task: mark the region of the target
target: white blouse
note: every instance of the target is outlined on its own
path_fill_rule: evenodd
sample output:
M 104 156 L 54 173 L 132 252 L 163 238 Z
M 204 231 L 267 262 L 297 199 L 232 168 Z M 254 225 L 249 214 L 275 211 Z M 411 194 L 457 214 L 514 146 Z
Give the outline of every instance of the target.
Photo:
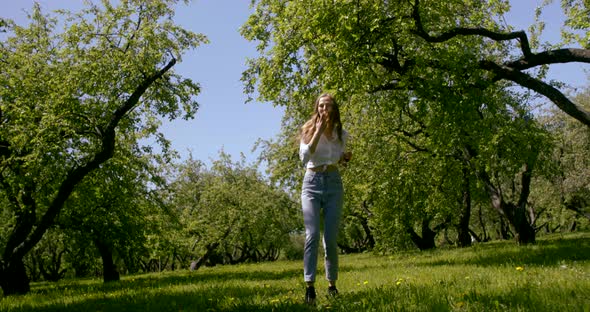
M 305 144 L 301 139 L 300 146 L 299 156 L 306 168 L 314 168 L 326 165 L 337 164 L 345 150 L 346 143 L 348 138 L 348 133 L 342 129 L 342 141 L 339 140 L 336 130 L 333 130 L 332 139 L 328 139 L 324 134 L 322 134 L 317 145 L 314 153 L 312 154 L 310 150 L 310 144 Z

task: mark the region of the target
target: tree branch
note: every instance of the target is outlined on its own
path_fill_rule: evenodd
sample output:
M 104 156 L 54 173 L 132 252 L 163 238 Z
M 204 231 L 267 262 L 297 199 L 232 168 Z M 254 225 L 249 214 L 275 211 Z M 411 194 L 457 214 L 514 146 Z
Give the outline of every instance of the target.
M 528 38 L 524 31 L 518 31 L 506 33 L 497 32 L 483 28 L 467 28 L 459 27 L 451 29 L 437 36 L 432 36 L 424 29 L 419 12 L 419 0 L 414 1 L 412 16 L 415 22 L 416 29 L 414 31 L 415 34 L 421 37 L 428 42 L 438 43 L 447 41 L 457 36 L 470 36 L 474 35 L 486 37 L 496 41 L 504 41 L 516 39 L 520 42 L 521 49 L 524 56 L 526 58 L 532 55 Z
M 530 56 L 511 62 L 504 63 L 505 66 L 519 70 L 523 70 L 542 65 L 576 62 L 586 63 L 590 63 L 590 50 L 586 49 L 566 48 L 557 50 L 545 51 L 540 53 L 532 54 Z
M 479 66 L 483 69 L 489 70 L 496 74 L 498 79 L 506 79 L 514 82 L 524 87 L 532 90 L 547 97 L 549 99 L 564 112 L 586 125 L 590 127 L 590 112 L 587 112 L 567 98 L 563 93 L 554 87 L 538 79 L 532 77 L 527 74 L 513 68 L 499 65 L 491 61 L 482 61 Z
M 526 33 L 522 31 L 507 33 L 497 32 L 482 28 L 465 28 L 459 27 L 451 29 L 437 36 L 431 36 L 425 29 L 420 17 L 419 8 L 420 0 L 414 0 L 412 16 L 415 22 L 416 29 L 413 32 L 428 42 L 437 43 L 444 42 L 460 35 L 465 36 L 482 36 L 497 41 L 511 40 L 515 39 L 519 40 L 522 52 L 524 56 L 521 59 L 501 65 L 491 61 L 481 61 L 479 64 L 480 68 L 491 71 L 497 75 L 495 80 L 506 79 L 512 81 L 524 87 L 537 92 L 545 96 L 566 113 L 584 124 L 590 127 L 590 112 L 586 111 L 568 99 L 562 92 L 538 79 L 520 71 L 541 65 L 574 62 L 590 63 L 590 50 L 569 48 L 547 51 L 535 54 L 531 52 L 530 47 Z

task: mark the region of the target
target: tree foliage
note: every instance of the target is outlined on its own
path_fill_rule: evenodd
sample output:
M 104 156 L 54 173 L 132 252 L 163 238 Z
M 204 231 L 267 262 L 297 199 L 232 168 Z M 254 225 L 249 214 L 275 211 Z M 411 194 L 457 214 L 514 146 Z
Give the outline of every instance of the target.
M 262 98 L 276 103 L 293 105 L 308 96 L 309 91 L 317 92 L 318 88 L 340 90 L 346 95 L 377 90 L 406 89 L 437 91 L 437 87 L 449 82 L 482 89 L 503 81 L 508 81 L 541 94 L 549 99 L 562 110 L 586 125 L 590 125 L 590 114 L 557 89 L 542 79 L 548 65 L 571 62 L 590 63 L 590 51 L 582 41 L 582 48 L 547 49 L 535 52 L 538 42 L 529 40 L 525 31 L 512 31 L 511 27 L 498 22 L 509 7 L 508 1 L 411 1 L 309 1 L 298 3 L 270 0 L 253 1 L 256 11 L 245 25 L 242 32 L 247 39 L 258 41 L 261 56 L 252 60 L 244 76 L 246 91 L 251 92 L 257 87 Z M 579 3 L 563 1 L 565 12 L 570 15 L 566 26 L 577 28 L 587 38 L 587 29 L 576 7 Z
M 560 111 L 551 108 L 542 116 L 541 121 L 544 126 L 552 135 L 554 139 L 550 156 L 552 165 L 545 170 L 545 174 L 537 181 L 538 187 L 534 191 L 532 203 L 542 212 L 538 226 L 542 228 L 547 232 L 553 232 L 559 230 L 567 230 L 584 229 L 590 219 L 590 191 L 588 183 L 590 179 L 590 159 L 587 154 L 590 147 L 590 132 L 587 127 L 573 121 Z M 575 96 L 576 100 L 587 108 L 590 107 L 590 91 L 587 86 L 583 91 Z
M 203 264 L 236 263 L 251 261 L 276 260 L 289 240 L 289 235 L 300 228 L 302 223 L 298 215 L 299 210 L 295 203 L 283 190 L 268 184 L 260 175 L 256 166 L 247 166 L 243 160 L 234 163 L 227 154 L 221 152 L 218 160 L 214 161 L 212 168 L 208 171 L 200 161 L 190 160 L 180 167 L 179 174 L 172 184 L 174 192 L 173 204 L 179 212 L 183 225 L 187 246 L 191 245 L 191 251 L 198 264 L 196 268 Z
M 0 284 L 5 294 L 28 292 L 29 287 L 22 263 L 23 257 L 37 244 L 44 234 L 54 223 L 71 194 L 86 176 L 109 160 L 113 155 L 118 135 L 123 135 L 137 145 L 140 139 L 156 134 L 160 116 L 172 119 L 179 117 L 191 118 L 198 107 L 193 96 L 199 92 L 199 85 L 175 73 L 172 68 L 182 57 L 183 53 L 206 41 L 205 37 L 182 28 L 172 22 L 173 8 L 177 1 L 120 1 L 116 6 L 104 0 L 100 5 L 89 3 L 87 7 L 78 13 L 58 12 L 63 29 L 58 31 L 58 19 L 43 14 L 39 5 L 35 5 L 30 15 L 30 24 L 23 27 L 8 21 L 7 37 L 0 45 L 0 58 L 4 69 L 0 77 L 0 161 L 1 171 L 0 180 L 4 219 L 0 263 Z
M 541 165 L 548 136 L 532 118 L 529 94 L 518 95 L 509 88 L 514 83 L 544 95 L 564 111 L 588 125 L 588 113 L 555 87 L 542 81 L 548 65 L 564 62 L 587 62 L 587 50 L 574 48 L 533 52 L 539 45 L 536 32 L 530 41 L 524 31 L 515 31 L 497 21 L 508 9 L 508 1 L 316 1 L 294 2 L 263 0 L 252 2 L 256 10 L 241 31 L 247 39 L 258 42 L 259 57 L 252 59 L 243 76 L 245 91 L 287 108 L 283 126 L 284 134 L 276 141 L 266 145 L 270 172 L 283 176 L 281 181 L 296 181 L 285 163 L 293 164 L 295 149 L 288 139 L 311 113 L 311 100 L 322 90 L 331 90 L 340 98 L 345 123 L 352 131 L 355 158 L 348 181 L 351 189 L 349 213 L 372 218 L 374 233 L 382 243 L 392 239 L 393 233 L 406 233 L 425 244 L 416 229 L 428 235 L 452 226 L 457 228 L 462 241 L 470 243 L 469 224 L 471 208 L 484 200 L 512 224 L 521 242 L 534 242 L 534 219 L 527 206 L 531 177 Z

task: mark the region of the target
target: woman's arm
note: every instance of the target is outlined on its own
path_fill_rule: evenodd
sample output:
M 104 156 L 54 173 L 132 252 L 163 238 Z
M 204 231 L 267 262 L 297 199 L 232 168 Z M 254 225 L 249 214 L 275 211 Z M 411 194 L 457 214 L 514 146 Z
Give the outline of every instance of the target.
M 340 158 L 339 163 L 343 164 L 345 167 L 350 160 L 351 160 L 352 156 L 352 152 L 346 150 L 346 149 L 348 142 L 349 136 L 347 132 L 343 132 L 343 148 L 344 150 Z

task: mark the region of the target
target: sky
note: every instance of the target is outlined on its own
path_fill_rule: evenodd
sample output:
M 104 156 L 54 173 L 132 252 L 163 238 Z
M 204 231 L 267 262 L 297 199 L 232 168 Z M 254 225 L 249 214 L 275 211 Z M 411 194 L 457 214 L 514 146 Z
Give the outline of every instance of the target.
M 256 57 L 255 43 L 249 42 L 240 36 L 239 29 L 251 12 L 250 0 L 193 0 L 189 6 L 181 5 L 176 13 L 175 21 L 190 30 L 206 35 L 210 41 L 208 45 L 203 45 L 183 56 L 183 61 L 175 66 L 175 70 L 182 75 L 190 78 L 201 85 L 201 93 L 196 97 L 200 107 L 194 119 L 187 121 L 180 119 L 164 123 L 162 130 L 165 135 L 172 143 L 172 147 L 179 152 L 182 158 L 188 157 L 189 153 L 209 166 L 222 149 L 236 160 L 244 153 L 247 162 L 254 162 L 259 154 L 251 150 L 258 139 L 270 139 L 278 135 L 284 110 L 269 103 L 251 102 L 245 103 L 246 99 L 240 79 L 242 73 L 246 68 L 246 59 Z M 543 0 L 511 0 L 512 8 L 505 21 L 519 29 L 527 30 L 534 21 L 534 9 Z M 549 73 L 550 77 L 580 87 L 588 83 L 589 65 L 577 63 L 553 66 Z M 26 22 L 25 10 L 31 10 L 34 0 L 0 0 L 0 16 L 12 19 L 21 25 Z M 554 3 L 541 17 L 547 23 L 542 41 L 559 42 L 559 32 L 563 17 L 558 5 Z M 81 7 L 83 0 L 37 0 L 45 12 L 66 7 L 73 10 Z

